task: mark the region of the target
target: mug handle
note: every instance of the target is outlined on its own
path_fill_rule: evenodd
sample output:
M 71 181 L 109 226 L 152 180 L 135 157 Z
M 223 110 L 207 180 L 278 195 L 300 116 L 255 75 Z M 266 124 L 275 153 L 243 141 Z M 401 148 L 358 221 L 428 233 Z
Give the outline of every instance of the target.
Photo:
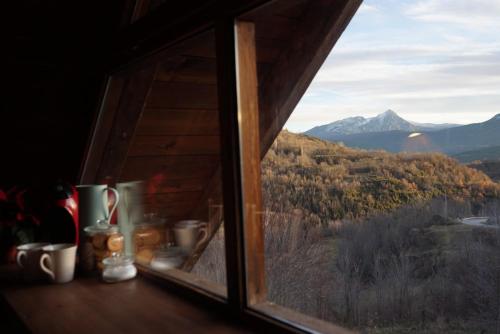
M 112 208 L 109 213 L 108 217 L 107 218 L 108 221 L 111 221 L 112 216 L 117 207 L 118 203 L 120 199 L 119 193 L 116 189 L 111 187 L 108 187 L 104 189 L 103 196 L 109 190 L 113 192 L 115 196 L 115 201 Z
M 199 226 L 199 235 L 203 235 L 200 239 L 196 244 L 194 249 L 198 249 L 198 247 L 208 239 L 208 236 L 207 223 L 200 223 Z
M 45 253 L 45 254 L 42 255 L 40 259 L 40 265 L 42 270 L 49 275 L 52 279 L 53 280 L 55 280 L 55 276 L 54 272 L 48 267 L 53 267 L 52 262 L 50 255 Z M 45 265 L 45 261 L 49 262 L 48 263 L 48 266 Z
M 24 268 L 24 265 L 22 263 L 22 259 L 27 257 L 26 251 L 22 250 L 17 253 L 16 260 L 17 264 L 22 268 Z

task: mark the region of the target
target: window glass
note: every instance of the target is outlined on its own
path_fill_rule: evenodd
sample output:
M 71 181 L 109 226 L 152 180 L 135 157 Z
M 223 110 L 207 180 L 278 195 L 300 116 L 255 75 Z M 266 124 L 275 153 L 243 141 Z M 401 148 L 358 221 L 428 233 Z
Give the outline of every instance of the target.
M 208 32 L 177 45 L 116 75 L 109 92 L 117 94 L 116 103 L 108 103 L 109 108 L 116 107 L 111 136 L 107 144 L 109 155 L 105 154 L 99 175 L 114 180 L 121 198 L 118 208 L 118 224 L 125 235 L 127 252 L 135 257 L 136 263 L 156 273 L 163 275 L 173 275 L 221 294 L 225 294 L 225 274 L 224 231 L 220 227 L 223 220 L 223 207 L 221 187 L 219 126 L 214 43 L 213 32 Z
M 267 109 L 271 94 L 278 99 L 279 91 L 260 91 L 260 145 L 266 149 L 261 162 L 262 200 L 267 301 L 252 307 L 273 312 L 269 305 L 276 305 L 352 329 L 370 333 L 494 333 L 499 329 L 500 291 L 500 100 L 500 8 L 496 1 L 400 1 L 368 0 L 363 3 L 286 123 L 279 124 L 283 129 L 268 143 L 267 131 L 280 116 Z M 281 45 L 291 45 L 302 35 L 298 32 L 288 36 L 284 27 L 305 25 L 306 20 L 297 6 L 271 17 L 259 16 L 255 19 L 260 89 L 266 88 L 276 75 L 271 69 L 281 66 L 271 51 L 278 53 Z M 275 30 L 269 31 L 270 22 L 276 22 Z M 293 53 L 288 52 L 285 59 L 293 59 Z

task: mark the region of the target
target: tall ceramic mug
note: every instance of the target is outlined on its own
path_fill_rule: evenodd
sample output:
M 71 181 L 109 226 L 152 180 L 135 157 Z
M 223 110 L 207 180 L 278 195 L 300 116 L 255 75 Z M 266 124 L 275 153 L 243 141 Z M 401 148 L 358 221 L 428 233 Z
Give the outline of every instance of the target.
M 81 235 L 83 235 L 83 229 L 88 226 L 96 224 L 100 220 L 109 220 L 117 207 L 119 200 L 119 195 L 117 190 L 106 185 L 78 185 L 77 187 L 79 202 L 79 223 Z M 113 192 L 115 196 L 115 202 L 110 212 L 108 209 L 108 190 Z
M 36 281 L 44 278 L 45 276 L 39 265 L 40 258 L 43 253 L 42 248 L 50 243 L 27 243 L 29 244 L 24 244 L 17 247 L 17 258 L 16 258 L 18 266 L 22 268 L 22 276 L 25 281 Z
M 39 264 L 42 270 L 49 276 L 51 281 L 55 283 L 66 283 L 72 281 L 74 277 L 75 264 L 76 260 L 76 252 L 77 246 L 73 244 L 56 244 L 42 247 L 44 254 L 40 257 Z
M 180 247 L 187 253 L 191 253 L 195 249 L 201 244 L 206 241 L 208 237 L 207 225 L 208 224 L 197 220 L 184 220 L 176 223 L 173 229 L 175 238 L 176 244 Z
M 144 217 L 142 202 L 143 190 L 143 181 L 132 181 L 130 182 L 118 183 L 116 187 L 120 196 L 120 201 L 117 208 L 118 218 L 118 224 L 120 231 L 124 237 L 124 252 L 126 256 L 134 256 L 132 237 L 135 225 Z

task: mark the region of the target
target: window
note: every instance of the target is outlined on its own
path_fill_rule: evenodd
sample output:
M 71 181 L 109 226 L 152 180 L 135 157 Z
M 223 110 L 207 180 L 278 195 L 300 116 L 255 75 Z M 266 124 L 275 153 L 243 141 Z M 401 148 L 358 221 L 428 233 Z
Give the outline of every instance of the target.
M 95 145 L 97 149 L 104 149 L 102 162 L 95 170 L 96 180 L 104 180 L 115 184 L 121 196 L 118 211 L 118 224 L 125 236 L 128 254 L 135 257 L 136 263 L 155 274 L 174 276 L 222 295 L 226 295 L 225 283 L 226 279 L 225 264 L 223 217 L 220 164 L 220 147 L 215 47 L 213 30 L 191 38 L 112 76 L 108 88 L 100 125 L 113 124 L 106 143 L 102 148 Z
M 500 87 L 498 33 L 499 6 L 473 1 L 461 4 L 447 1 L 396 2 L 372 0 L 364 3 L 316 77 L 302 101 L 291 116 L 289 106 L 295 103 L 293 92 L 302 97 L 302 77 L 294 77 L 295 57 L 305 58 L 314 46 L 315 30 L 321 24 L 308 24 L 307 13 L 299 18 L 281 14 L 271 30 L 266 23 L 275 14 L 271 11 L 249 13 L 242 18 L 255 21 L 257 55 L 265 53 L 264 40 L 276 45 L 285 40 L 296 47 L 280 57 L 277 65 L 259 64 L 259 122 L 249 116 L 249 106 L 241 112 L 241 143 L 242 168 L 243 182 L 249 303 L 254 310 L 300 323 L 311 321 L 307 315 L 350 329 L 378 333 L 494 332 L 498 329 L 499 247 L 500 186 L 498 175 L 500 156 L 500 119 L 498 107 Z M 310 5 L 304 11 L 316 10 L 328 13 L 320 4 Z M 254 152 L 256 132 L 260 132 L 258 150 Z M 263 157 L 259 168 L 251 165 L 258 157 Z M 297 42 L 306 31 L 307 41 Z M 280 102 L 281 88 L 287 93 Z M 286 30 L 284 26 L 294 26 L 296 30 Z

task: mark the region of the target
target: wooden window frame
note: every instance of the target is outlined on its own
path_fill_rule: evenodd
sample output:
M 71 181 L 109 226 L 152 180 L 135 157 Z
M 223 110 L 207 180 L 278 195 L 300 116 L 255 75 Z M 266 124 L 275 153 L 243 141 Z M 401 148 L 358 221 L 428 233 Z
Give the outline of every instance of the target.
M 106 98 L 110 91 L 110 83 L 119 71 L 145 57 L 155 57 L 161 50 L 209 29 L 215 28 L 217 63 L 217 73 L 221 150 L 221 162 L 223 187 L 227 298 L 223 298 L 212 290 L 203 288 L 187 275 L 162 275 L 142 266 L 138 266 L 141 274 L 184 295 L 233 315 L 246 322 L 249 327 L 276 333 L 350 333 L 344 329 L 331 324 L 267 302 L 266 296 L 263 229 L 259 211 L 261 207 L 260 160 L 262 149 L 259 134 L 259 98 L 254 30 L 254 23 L 237 20 L 240 15 L 274 0 L 234 0 L 227 10 L 223 11 L 216 5 L 179 20 L 174 24 L 165 23 L 161 8 L 149 20 L 139 20 L 124 31 L 120 36 L 109 61 L 108 72 L 100 111 L 105 110 Z M 94 151 L 109 135 L 113 116 L 98 112 L 94 126 L 94 133 L 89 143 L 81 175 L 81 182 L 91 182 L 96 180 L 97 172 L 96 157 L 104 153 Z M 184 6 L 198 2 L 197 0 L 187 0 Z M 266 133 L 264 137 L 268 140 L 270 135 Z M 352 0 L 354 4 L 361 0 Z

